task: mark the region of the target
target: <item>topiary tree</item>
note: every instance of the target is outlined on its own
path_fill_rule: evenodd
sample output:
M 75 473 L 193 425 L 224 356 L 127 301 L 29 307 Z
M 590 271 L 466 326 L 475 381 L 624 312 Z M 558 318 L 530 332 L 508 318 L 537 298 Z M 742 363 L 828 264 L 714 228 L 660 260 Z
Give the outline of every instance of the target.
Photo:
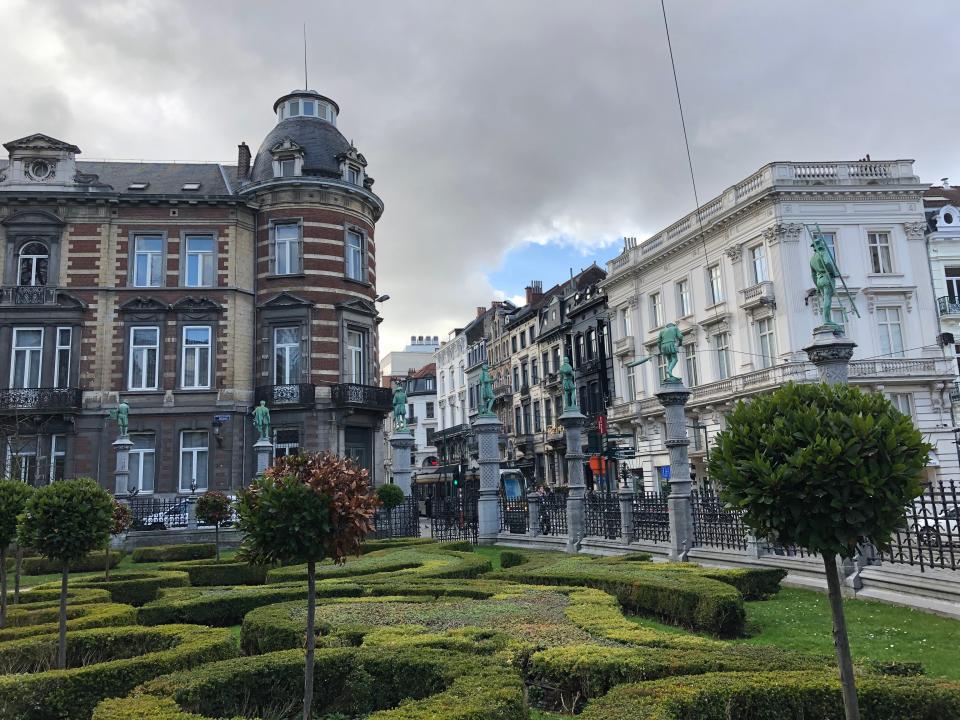
M 909 417 L 902 414 L 881 394 L 866 394 L 849 386 L 791 385 L 737 406 L 727 419 L 727 428 L 718 435 L 709 465 L 711 478 L 720 486 L 723 501 L 744 511 L 743 521 L 757 536 L 784 545 L 796 545 L 823 556 L 833 622 L 833 633 L 847 719 L 859 718 L 852 662 L 848 643 L 836 557 L 853 558 L 860 543 L 868 540 L 882 550 L 888 548 L 894 532 L 902 523 L 905 509 L 922 490 L 920 475 L 932 446 L 925 443 Z
M 7 610 L 7 573 L 6 564 L 9 547 L 16 538 L 18 516 L 23 512 L 27 501 L 33 491 L 32 487 L 23 482 L 10 479 L 1 479 L 0 484 L 0 628 L 5 627 Z M 19 565 L 16 570 L 19 574 Z
M 342 564 L 349 554 L 358 554 L 361 542 L 372 528 L 372 518 L 379 503 L 370 487 L 367 473 L 350 460 L 325 453 L 302 453 L 282 457 L 245 491 L 241 492 L 237 504 L 239 529 L 245 534 L 244 552 L 252 562 L 298 561 L 307 563 L 308 579 L 306 650 L 304 681 L 304 720 L 310 720 L 313 691 L 316 592 L 315 585 L 315 563 L 326 558 Z
M 388 534 L 392 538 L 392 511 L 404 502 L 405 496 L 401 488 L 393 484 L 385 484 L 377 488 L 376 493 L 381 505 L 387 514 L 388 522 Z
M 196 516 L 202 523 L 214 525 L 215 529 L 216 561 L 220 561 L 219 526 L 231 518 L 231 502 L 228 496 L 219 491 L 208 491 L 197 499 Z
M 59 641 L 57 667 L 64 670 L 66 663 L 66 601 L 70 563 L 79 560 L 92 550 L 101 548 L 108 539 L 113 523 L 113 497 L 89 477 L 71 480 L 57 481 L 37 489 L 28 500 L 18 528 L 18 543 L 36 549 L 39 554 L 61 566 L 61 586 L 59 612 Z
M 131 509 L 125 504 L 114 498 L 113 505 L 112 526 L 110 532 L 111 537 L 119 536 L 128 530 L 131 526 L 133 522 L 133 515 Z M 105 580 L 109 581 L 111 565 L 111 540 L 109 537 L 105 549 L 106 562 L 105 569 Z

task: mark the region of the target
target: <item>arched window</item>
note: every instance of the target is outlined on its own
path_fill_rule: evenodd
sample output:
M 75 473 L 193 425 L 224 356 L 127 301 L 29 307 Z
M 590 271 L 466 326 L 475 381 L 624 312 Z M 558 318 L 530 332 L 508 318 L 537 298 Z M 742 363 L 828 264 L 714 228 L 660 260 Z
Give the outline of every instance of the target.
M 18 285 L 23 286 L 43 286 L 47 285 L 49 253 L 46 246 L 38 242 L 29 242 L 22 247 L 19 254 L 19 264 Z

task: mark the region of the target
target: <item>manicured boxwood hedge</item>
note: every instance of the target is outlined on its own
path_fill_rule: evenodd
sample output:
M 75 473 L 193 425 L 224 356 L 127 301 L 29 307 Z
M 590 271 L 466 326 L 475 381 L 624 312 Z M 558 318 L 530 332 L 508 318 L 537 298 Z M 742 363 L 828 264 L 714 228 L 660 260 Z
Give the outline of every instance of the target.
M 744 633 L 745 611 L 741 593 L 730 584 L 706 577 L 692 571 L 661 570 L 654 564 L 627 562 L 617 564 L 605 563 L 582 557 L 571 557 L 538 567 L 523 565 L 504 570 L 491 576 L 520 582 L 593 587 L 613 595 L 628 612 L 640 614 L 652 614 L 676 624 L 706 631 L 722 637 L 736 636 Z
M 508 568 L 517 566 L 527 562 L 528 558 L 522 553 L 515 551 L 505 550 L 500 553 L 500 562 L 502 568 Z
M 438 542 L 431 538 L 425 538 L 412 537 L 408 538 L 398 538 L 378 540 L 367 540 L 362 543 L 360 547 L 361 554 L 366 554 L 387 549 L 394 549 L 402 547 L 427 546 L 434 545 Z
M 183 571 L 188 573 L 191 586 L 250 585 L 261 585 L 265 583 L 268 567 L 261 565 L 252 564 L 245 561 L 236 561 L 208 559 L 165 563 L 159 564 L 158 569 Z
M 142 605 L 156 598 L 159 590 L 165 588 L 189 586 L 189 575 L 183 571 L 144 570 L 112 573 L 109 581 L 99 578 L 87 578 L 69 581 L 70 589 L 86 588 L 107 590 L 113 602 L 128 604 L 136 606 Z M 43 584 L 41 588 L 59 586 L 59 582 Z
M 49 670 L 27 674 L 0 675 L 0 717 L 11 720 L 87 720 L 98 702 L 105 697 L 123 696 L 142 682 L 166 673 L 179 672 L 205 663 L 237 656 L 239 650 L 229 631 L 192 625 L 175 625 L 152 628 L 132 627 L 91 629 L 68 633 L 68 664 L 87 663 L 64 670 Z M 56 655 L 57 637 L 54 633 L 0 644 L 0 662 L 5 670 L 27 670 L 51 664 Z
M 63 569 L 59 564 L 40 556 L 23 557 L 21 565 L 21 575 L 40 575 L 58 573 Z M 106 554 L 103 550 L 90 553 L 82 559 L 70 564 L 70 572 L 88 572 L 103 571 L 106 566 Z M 124 552 L 115 549 L 110 555 L 110 568 L 114 567 L 124 558 Z M 15 559 L 9 558 L 6 563 L 9 571 L 15 567 Z
M 307 590 L 305 583 L 258 586 L 186 588 L 181 590 L 167 590 L 157 599 L 138 608 L 138 622 L 148 626 L 179 622 L 193 622 L 206 625 L 225 627 L 241 623 L 248 612 L 264 605 L 306 598 Z M 317 597 L 357 597 L 365 592 L 359 585 L 347 582 L 317 583 Z
M 351 717 L 361 715 L 371 720 L 527 720 L 523 686 L 517 673 L 476 657 L 425 648 L 392 649 L 383 647 L 368 649 L 317 649 L 315 663 L 314 707 L 319 715 L 339 712 Z M 296 714 L 302 695 L 303 651 L 292 650 L 213 663 L 186 673 L 177 673 L 148 682 L 129 698 L 103 701 L 94 713 L 94 720 L 140 720 L 147 718 L 182 720 L 199 717 L 228 717 L 242 713 L 246 716 Z
M 777 673 L 720 673 L 617 686 L 604 696 L 590 702 L 580 716 L 580 720 L 678 720 L 695 717 L 699 720 L 794 720 L 798 718 L 815 718 L 819 720 L 842 720 L 844 715 L 839 684 L 835 671 L 822 673 L 801 671 Z M 864 676 L 858 678 L 857 695 L 862 716 L 871 720 L 957 720 L 960 716 L 960 682 L 919 678 L 891 678 Z
M 370 576 L 385 573 L 395 573 L 397 577 L 442 578 L 472 578 L 492 570 L 489 559 L 469 552 L 442 550 L 437 545 L 371 553 L 347 562 L 343 565 L 326 564 L 318 565 L 316 572 L 318 579 Z M 267 583 L 306 581 L 306 565 L 295 565 L 270 570 L 267 575 Z
M 822 671 L 829 666 L 829 659 L 771 647 L 747 645 L 733 645 L 728 643 L 690 649 L 613 647 L 589 644 L 556 647 L 532 654 L 526 664 L 525 673 L 528 684 L 546 690 L 554 699 L 550 704 L 559 707 L 569 707 L 606 693 L 616 685 L 675 676 L 696 675 L 725 671 L 806 670 Z
M 21 590 L 19 607 L 29 606 L 34 609 L 42 607 L 59 607 L 60 585 L 46 584 Z M 68 606 L 83 604 L 111 602 L 111 595 L 107 590 L 99 588 L 79 588 L 72 586 L 67 589 Z M 12 593 L 8 594 L 12 600 Z
M 214 558 L 216 554 L 216 546 L 212 543 L 197 543 L 193 544 L 173 544 L 169 545 L 141 547 L 134 550 L 131 557 L 133 563 L 167 562 L 193 560 Z
M 48 606 L 38 608 L 31 605 L 21 606 L 13 606 L 8 612 L 7 627 L 0 629 L 0 642 L 32 636 L 59 632 L 59 606 L 43 604 Z M 67 631 L 99 627 L 132 625 L 136 623 L 136 609 L 130 605 L 111 603 L 96 603 L 92 604 L 68 605 L 67 612 Z

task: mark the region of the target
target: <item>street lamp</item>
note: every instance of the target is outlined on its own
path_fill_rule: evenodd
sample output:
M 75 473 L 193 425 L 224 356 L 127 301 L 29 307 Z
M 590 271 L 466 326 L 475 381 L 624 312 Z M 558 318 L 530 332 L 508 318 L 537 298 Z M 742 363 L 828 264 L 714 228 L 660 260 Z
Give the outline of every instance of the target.
M 379 295 L 375 298 L 375 302 L 380 303 L 387 301 L 391 298 L 389 294 L 382 294 L 380 295 Z

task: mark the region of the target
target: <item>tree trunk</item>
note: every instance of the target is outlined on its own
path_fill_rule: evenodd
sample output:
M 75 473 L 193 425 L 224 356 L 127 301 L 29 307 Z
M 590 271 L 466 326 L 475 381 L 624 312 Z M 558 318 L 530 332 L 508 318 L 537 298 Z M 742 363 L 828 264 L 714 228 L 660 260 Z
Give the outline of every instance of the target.
M 106 562 L 105 569 L 105 580 L 109 582 L 110 572 L 110 540 L 108 539 L 105 549 Z
M 7 550 L 7 546 L 0 548 L 0 628 L 4 628 L 6 624 L 7 606 L 7 572 L 6 568 Z
M 69 568 L 65 562 L 62 569 L 61 591 L 60 595 L 59 616 L 59 636 L 57 668 L 63 670 L 66 666 L 66 651 L 67 595 Z
M 833 623 L 833 636 L 838 665 L 846 720 L 859 720 L 860 716 L 856 691 L 854 673 L 843 609 L 840 582 L 835 555 L 823 552 L 823 560 L 827 579 L 828 591 Z
M 304 701 L 303 720 L 311 720 L 311 710 L 313 694 L 315 636 L 315 623 L 314 619 L 316 602 L 315 589 L 315 561 L 311 560 L 307 563 L 308 573 L 308 591 L 305 668 L 304 677 Z
M 219 562 L 220 560 L 219 530 L 219 520 L 215 524 L 215 535 L 216 557 L 216 561 Z
M 19 603 L 20 595 L 20 585 L 23 554 L 23 549 L 18 545 L 16 552 L 14 588 L 14 603 L 15 605 Z

